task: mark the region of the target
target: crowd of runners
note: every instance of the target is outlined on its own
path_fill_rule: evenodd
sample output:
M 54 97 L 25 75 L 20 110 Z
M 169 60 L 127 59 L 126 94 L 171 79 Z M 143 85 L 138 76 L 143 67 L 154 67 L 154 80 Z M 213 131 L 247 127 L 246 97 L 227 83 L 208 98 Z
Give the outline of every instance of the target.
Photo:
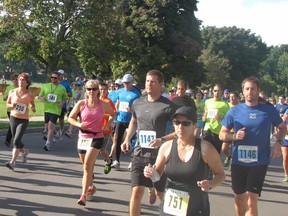
M 92 80 L 77 78 L 71 85 L 66 81 L 64 69 L 51 72 L 51 81 L 43 85 L 37 98 L 28 90 L 31 83 L 30 77 L 25 73 L 11 75 L 12 84 L 5 91 L 3 98 L 7 103 L 7 114 L 10 120 L 10 126 L 4 142 L 5 146 L 13 146 L 11 161 L 6 162 L 6 167 L 12 170 L 17 169 L 16 163 L 18 156 L 21 163 L 26 163 L 29 151 L 21 140 L 29 123 L 29 110 L 36 112 L 35 99 L 44 102 L 43 151 L 57 150 L 53 143 L 64 138 L 74 141 L 73 136 L 77 136 L 77 148 L 80 160 L 83 165 L 82 192 L 77 203 L 84 206 L 92 200 L 97 188 L 93 183 L 94 176 L 93 171 L 98 154 L 102 154 L 106 162 L 103 173 L 108 174 L 113 169 L 118 170 L 121 165 L 121 154 L 126 153 L 131 154 L 131 162 L 127 168 L 131 170 L 131 196 L 128 215 L 140 215 L 142 198 L 147 187 L 150 205 L 156 203 L 158 198 L 160 215 L 210 215 L 209 192 L 226 180 L 223 166 L 231 170 L 232 188 L 234 195 L 236 216 L 258 215 L 258 198 L 261 193 L 270 158 L 283 157 L 284 182 L 288 182 L 288 143 L 287 130 L 288 105 L 287 96 L 271 94 L 270 98 L 261 90 L 260 81 L 255 77 L 249 77 L 243 80 L 240 92 L 228 90 L 217 84 L 207 88 L 196 90 L 191 90 L 185 81 L 179 80 L 176 86 L 169 90 L 165 86 L 163 74 L 157 70 L 147 71 L 144 90 L 142 90 L 134 84 L 134 77 L 129 73 L 111 83 L 100 78 Z M 273 136 L 277 140 L 270 149 L 270 140 Z M 225 155 L 225 161 L 221 161 L 220 153 Z M 70 125 L 64 125 L 66 116 Z

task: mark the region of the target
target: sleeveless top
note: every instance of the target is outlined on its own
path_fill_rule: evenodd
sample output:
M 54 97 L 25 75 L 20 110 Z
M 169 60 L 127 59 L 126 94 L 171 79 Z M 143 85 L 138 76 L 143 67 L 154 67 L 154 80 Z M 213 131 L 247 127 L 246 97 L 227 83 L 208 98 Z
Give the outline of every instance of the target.
M 14 103 L 16 103 L 16 105 L 11 111 L 11 116 L 13 116 L 20 119 L 24 119 L 29 120 L 29 106 L 31 99 L 29 92 L 22 97 L 19 97 L 16 92 L 17 92 L 16 89 L 15 90 L 11 96 L 12 96 L 11 101 L 12 105 Z
M 181 161 L 179 157 L 178 152 L 177 139 L 173 139 L 170 155 L 165 167 L 165 173 L 167 177 L 166 187 L 164 195 L 164 200 L 162 203 L 160 210 L 160 215 L 171 215 L 163 212 L 163 206 L 165 202 L 165 194 L 169 188 L 183 191 L 188 192 L 190 196 L 189 201 L 188 207 L 186 215 L 210 215 L 210 210 L 209 201 L 207 192 L 203 192 L 199 186 L 198 188 L 197 182 L 202 180 L 207 179 L 208 174 L 209 170 L 208 166 L 203 160 L 201 152 L 201 140 L 197 138 L 195 144 L 193 153 L 190 159 L 186 162 Z
M 85 100 L 85 103 L 81 111 L 80 112 L 80 121 L 82 122 L 86 122 L 88 123 L 86 127 L 82 129 L 79 130 L 79 137 L 82 138 L 103 138 L 102 127 L 102 122 L 104 114 L 104 111 L 102 106 L 102 102 L 103 101 L 99 100 L 96 108 L 95 109 L 91 108 L 88 107 L 88 100 Z

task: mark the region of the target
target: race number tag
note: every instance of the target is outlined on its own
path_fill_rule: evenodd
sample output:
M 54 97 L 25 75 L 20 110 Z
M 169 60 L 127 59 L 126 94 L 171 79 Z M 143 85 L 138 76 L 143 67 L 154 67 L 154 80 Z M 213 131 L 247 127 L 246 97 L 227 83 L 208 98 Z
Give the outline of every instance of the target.
M 218 109 L 208 109 L 207 119 L 208 118 L 213 118 L 217 115 L 218 111 Z
M 165 193 L 163 209 L 164 212 L 168 214 L 180 216 L 186 216 L 187 214 L 188 205 L 190 196 L 188 192 L 178 190 L 169 188 Z
M 149 144 L 152 140 L 156 139 L 156 131 L 140 130 L 138 134 L 139 138 L 138 139 L 139 143 L 142 148 L 152 148 L 149 145 Z
M 22 103 L 16 103 L 16 106 L 14 108 L 15 112 L 19 113 L 20 114 L 25 114 L 25 113 L 27 109 L 27 105 Z
M 78 139 L 77 148 L 80 150 L 88 150 L 91 146 L 91 145 L 93 138 L 80 138 Z
M 119 109 L 118 110 L 123 112 L 127 112 L 127 108 L 129 108 L 129 102 L 120 102 L 119 105 Z
M 285 140 L 288 140 L 288 134 L 285 135 Z
M 258 146 L 247 146 L 241 145 L 239 146 L 238 147 L 238 160 L 241 162 L 248 163 L 257 162 L 258 160 Z
M 48 103 L 49 102 L 55 103 L 57 100 L 57 95 L 53 94 L 48 94 L 47 99 Z

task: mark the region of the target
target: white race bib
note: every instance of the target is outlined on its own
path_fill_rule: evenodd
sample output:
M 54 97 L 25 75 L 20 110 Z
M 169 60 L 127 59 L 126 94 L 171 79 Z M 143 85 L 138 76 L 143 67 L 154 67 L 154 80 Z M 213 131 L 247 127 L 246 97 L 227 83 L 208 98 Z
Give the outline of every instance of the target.
M 217 115 L 218 111 L 218 109 L 208 109 L 207 119 L 208 118 L 213 118 Z
M 152 148 L 149 145 L 149 144 L 152 140 L 156 139 L 156 131 L 142 130 L 140 130 L 138 134 L 138 139 L 139 143 L 142 148 Z
M 258 146 L 251 146 L 241 145 L 239 146 L 238 147 L 238 160 L 241 162 L 248 163 L 257 162 L 258 160 Z
M 91 146 L 91 145 L 93 138 L 80 138 L 78 139 L 77 148 L 80 150 L 88 150 Z
M 187 214 L 188 205 L 190 197 L 189 193 L 187 192 L 169 188 L 165 193 L 163 208 L 163 210 L 165 213 L 177 216 L 186 216 Z
M 120 102 L 119 105 L 119 109 L 118 110 L 123 112 L 127 112 L 127 108 L 129 108 L 129 102 Z
M 20 114 L 25 114 L 25 113 L 27 109 L 27 105 L 22 103 L 16 103 L 16 106 L 14 108 L 15 112 L 19 113 Z
M 53 94 L 48 94 L 47 99 L 48 103 L 49 102 L 55 103 L 57 100 L 57 95 Z

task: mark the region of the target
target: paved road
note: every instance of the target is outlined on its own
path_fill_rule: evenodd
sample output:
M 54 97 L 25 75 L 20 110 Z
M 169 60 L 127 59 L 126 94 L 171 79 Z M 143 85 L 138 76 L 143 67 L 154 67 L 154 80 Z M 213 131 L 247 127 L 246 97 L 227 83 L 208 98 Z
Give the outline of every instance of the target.
M 96 163 L 95 171 L 97 191 L 93 201 L 87 203 L 86 208 L 76 204 L 78 198 L 81 192 L 81 186 L 82 168 L 76 150 L 76 135 L 71 139 L 66 138 L 54 144 L 50 152 L 43 151 L 42 147 L 44 143 L 40 133 L 24 135 L 23 140 L 30 152 L 27 165 L 18 163 L 14 173 L 5 167 L 5 162 L 10 159 L 11 149 L 3 145 L 4 136 L 0 138 L 0 215 L 17 215 L 21 216 L 46 215 L 60 216 L 73 215 L 121 216 L 128 215 L 128 206 L 130 195 L 130 173 L 127 168 L 129 160 L 129 155 L 122 155 L 121 168 L 119 171 L 112 170 L 108 175 L 103 174 L 104 162 L 100 155 Z M 269 216 L 274 215 L 281 216 L 287 215 L 288 193 L 288 183 L 282 183 L 283 172 L 281 164 L 282 159 L 275 159 L 269 168 L 259 206 L 259 216 Z M 230 172 L 226 171 L 227 176 L 224 184 L 210 192 L 211 216 L 229 216 L 234 215 L 233 198 L 230 186 Z M 154 216 L 158 215 L 157 210 L 157 205 L 149 205 L 147 198 L 147 193 L 145 193 L 142 208 L 142 215 L 147 215 Z

